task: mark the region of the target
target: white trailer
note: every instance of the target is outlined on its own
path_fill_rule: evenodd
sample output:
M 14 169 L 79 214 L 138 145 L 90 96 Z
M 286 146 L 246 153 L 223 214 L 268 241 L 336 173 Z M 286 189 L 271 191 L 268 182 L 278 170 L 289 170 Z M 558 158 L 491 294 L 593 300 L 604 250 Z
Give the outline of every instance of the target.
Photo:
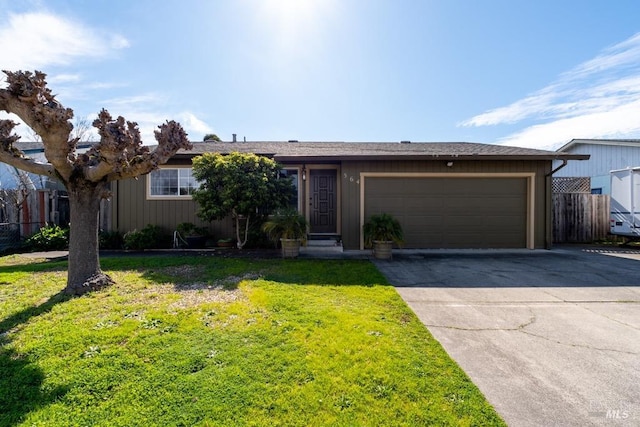
M 610 176 L 611 180 L 610 219 L 611 234 L 625 236 L 633 238 L 640 237 L 640 167 L 632 167 L 624 169 L 611 171 Z

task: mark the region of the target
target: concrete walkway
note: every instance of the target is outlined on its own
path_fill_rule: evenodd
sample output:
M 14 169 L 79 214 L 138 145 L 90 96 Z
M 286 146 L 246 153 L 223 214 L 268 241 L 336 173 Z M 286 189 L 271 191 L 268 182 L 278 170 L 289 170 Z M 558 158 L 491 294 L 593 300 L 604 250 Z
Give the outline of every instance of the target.
M 465 371 L 510 426 L 553 426 L 640 425 L 640 251 L 570 249 L 547 251 L 397 251 L 392 261 L 374 261 L 379 268 L 436 338 Z

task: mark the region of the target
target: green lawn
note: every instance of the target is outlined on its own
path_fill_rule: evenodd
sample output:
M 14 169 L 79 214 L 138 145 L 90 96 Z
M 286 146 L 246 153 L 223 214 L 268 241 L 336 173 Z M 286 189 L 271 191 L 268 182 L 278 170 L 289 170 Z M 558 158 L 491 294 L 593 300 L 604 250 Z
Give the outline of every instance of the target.
M 215 426 L 254 425 L 258 426 L 505 425 L 491 406 L 368 261 L 310 260 L 259 260 L 207 257 L 115 257 L 102 259 L 103 268 L 119 283 L 108 290 L 70 299 L 58 293 L 66 283 L 66 262 L 31 262 L 19 256 L 0 257 L 0 426 Z

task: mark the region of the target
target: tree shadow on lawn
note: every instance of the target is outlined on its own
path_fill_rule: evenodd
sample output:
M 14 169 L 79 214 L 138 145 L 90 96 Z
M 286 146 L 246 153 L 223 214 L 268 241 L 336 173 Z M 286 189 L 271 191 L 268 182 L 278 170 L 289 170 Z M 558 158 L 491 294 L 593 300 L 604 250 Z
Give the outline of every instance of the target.
M 51 311 L 54 306 L 70 299 L 71 298 L 61 292 L 52 296 L 45 302 L 37 306 L 31 306 L 0 321 L 0 383 L 0 425 L 5 426 L 16 425 L 23 421 L 26 415 L 37 408 L 42 407 L 53 402 L 68 391 L 64 386 L 45 391 L 41 388 L 45 378 L 44 373 L 28 356 L 18 353 L 10 347 L 10 340 L 8 336 L 8 332 L 35 317 Z

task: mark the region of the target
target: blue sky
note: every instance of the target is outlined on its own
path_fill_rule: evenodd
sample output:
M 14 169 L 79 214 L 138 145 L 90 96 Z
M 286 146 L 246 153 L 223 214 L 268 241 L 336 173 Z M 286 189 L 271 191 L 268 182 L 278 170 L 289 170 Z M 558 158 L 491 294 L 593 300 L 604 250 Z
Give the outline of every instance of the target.
M 49 86 L 64 105 L 74 109 L 77 117 L 93 119 L 102 107 L 139 124 L 145 143 L 153 143 L 152 130 L 169 118 L 181 122 L 194 142 L 210 131 L 229 141 L 232 133 L 248 140 L 362 141 L 466 141 L 554 149 L 574 138 L 640 138 L 640 1 L 560 0 L 177 0 L 0 0 L 0 69 L 41 70 L 48 74 Z

